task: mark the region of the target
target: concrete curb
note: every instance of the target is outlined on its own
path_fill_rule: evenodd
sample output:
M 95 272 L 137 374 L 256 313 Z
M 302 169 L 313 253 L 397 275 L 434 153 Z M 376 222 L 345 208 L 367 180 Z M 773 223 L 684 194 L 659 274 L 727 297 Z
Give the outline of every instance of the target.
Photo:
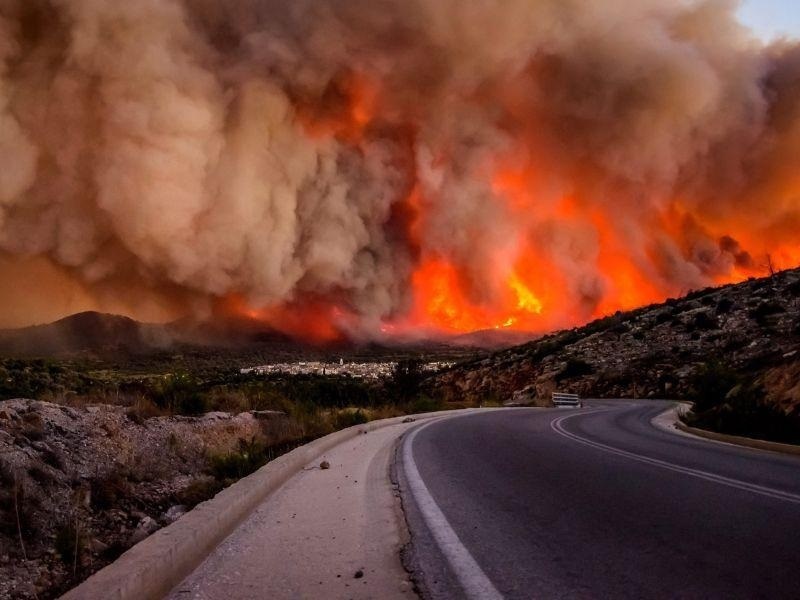
M 156 532 L 126 552 L 116 560 L 62 596 L 62 600 L 154 600 L 163 598 L 204 560 L 212 550 L 238 527 L 259 504 L 310 463 L 334 447 L 365 433 L 385 427 L 404 423 L 405 416 L 376 421 L 335 432 L 296 449 L 272 461 L 257 471 L 218 493 L 214 498 L 202 503 L 172 524 Z M 410 415 L 416 420 L 425 420 L 472 412 L 468 409 Z
M 683 434 L 732 445 L 796 456 L 800 456 L 800 446 L 720 433 L 708 430 L 692 427 L 685 424 L 680 417 L 694 407 L 692 402 L 676 402 L 676 405 L 658 415 L 652 420 L 652 424 L 668 430 L 665 426 L 665 420 L 669 419 L 672 427 Z
M 679 420 L 675 422 L 675 427 L 681 431 L 692 435 L 715 441 L 751 448 L 791 455 L 800 456 L 800 446 L 789 444 L 780 443 L 719 433 L 689 426 Z

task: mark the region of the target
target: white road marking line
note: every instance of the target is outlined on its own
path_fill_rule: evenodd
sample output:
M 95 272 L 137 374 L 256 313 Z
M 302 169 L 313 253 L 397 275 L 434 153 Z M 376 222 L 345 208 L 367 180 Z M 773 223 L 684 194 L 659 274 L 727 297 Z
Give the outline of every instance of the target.
M 421 477 L 414 460 L 412 450 L 414 439 L 418 433 L 434 423 L 434 421 L 412 431 L 403 444 L 403 465 L 407 482 L 417 506 L 423 517 L 428 528 L 459 582 L 467 598 L 471 600 L 503 600 L 502 596 L 462 542 L 433 498 Z
M 705 471 L 679 465 L 617 448 L 579 436 L 564 429 L 562 423 L 567 420 L 588 413 L 581 413 L 561 417 L 551 422 L 551 427 L 556 433 L 593 448 L 672 471 L 681 473 L 741 490 L 750 492 L 768 497 L 793 503 L 800 504 L 800 495 L 775 489 L 730 478 Z M 591 411 L 595 412 L 606 412 L 604 411 Z

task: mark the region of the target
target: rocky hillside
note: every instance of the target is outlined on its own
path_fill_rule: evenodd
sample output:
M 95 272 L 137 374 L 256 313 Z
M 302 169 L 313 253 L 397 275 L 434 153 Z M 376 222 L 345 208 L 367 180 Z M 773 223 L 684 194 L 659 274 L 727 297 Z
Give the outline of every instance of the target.
M 53 598 L 93 572 L 154 531 L 180 517 L 191 506 L 213 495 L 245 466 L 241 463 L 253 444 L 273 444 L 277 453 L 281 444 L 299 436 L 284 414 L 274 412 L 210 413 L 200 417 L 161 417 L 145 418 L 130 409 L 112 406 L 71 407 L 30 400 L 0 401 L 0 598 Z
M 429 386 L 448 399 L 507 402 L 514 392 L 529 387 L 539 403 L 546 404 L 552 390 L 576 392 L 585 397 L 685 398 L 690 395 L 692 376 L 710 362 L 719 361 L 739 373 L 757 378 L 767 391 L 768 399 L 789 411 L 800 407 L 800 268 L 761 279 L 753 279 L 739 284 L 701 290 L 681 298 L 600 319 L 583 327 L 554 333 L 533 342 L 495 353 L 484 359 L 462 364 L 436 378 Z

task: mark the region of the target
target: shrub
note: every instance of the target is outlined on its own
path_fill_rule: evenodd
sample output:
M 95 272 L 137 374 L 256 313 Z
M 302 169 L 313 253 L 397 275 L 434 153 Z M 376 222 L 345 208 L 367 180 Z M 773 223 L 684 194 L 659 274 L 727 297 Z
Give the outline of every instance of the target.
M 343 411 L 337 412 L 334 418 L 334 425 L 337 430 L 344 429 L 348 427 L 367 423 L 369 420 L 365 412 L 359 409 L 354 411 Z
M 756 307 L 750 310 L 748 314 L 754 320 L 761 326 L 765 326 L 768 325 L 768 317 L 777 314 L 785 312 L 785 308 L 781 305 L 777 303 L 769 301 L 766 301 L 761 303 Z
M 238 450 L 230 453 L 209 456 L 208 471 L 218 482 L 227 484 L 234 480 L 244 477 L 252 473 L 268 462 L 288 452 L 313 440 L 321 434 L 300 436 L 277 444 L 267 445 L 262 441 L 255 438 L 248 440 L 240 439 Z M 329 429 L 323 433 L 330 433 Z
M 38 533 L 38 527 L 35 518 L 40 508 L 40 502 L 37 497 L 29 493 L 23 475 L 8 468 L 3 467 L 0 471 L 0 479 L 5 483 L 0 489 L 0 512 L 5 514 L 4 518 L 0 518 L 0 532 L 11 538 L 15 538 L 19 535 L 26 539 L 32 537 Z
M 177 503 L 187 506 L 189 509 L 193 508 L 198 504 L 211 498 L 224 488 L 223 483 L 216 479 L 210 478 L 204 478 L 195 480 L 184 489 L 176 494 L 176 499 Z
M 78 528 L 75 523 L 71 521 L 67 521 L 57 529 L 54 543 L 56 551 L 64 564 L 69 567 L 80 564 L 80 559 L 86 547 L 86 537 L 85 532 Z
M 442 409 L 442 401 L 423 394 L 419 396 L 410 402 L 408 408 L 408 412 L 414 414 L 420 413 L 435 412 Z
M 673 323 L 673 325 L 676 321 L 676 315 L 671 311 L 666 311 L 659 313 L 656 317 L 656 324 Z
M 707 287 L 697 290 L 692 290 L 685 296 L 684 300 L 694 300 L 704 298 L 702 297 L 707 297 L 717 291 L 714 287 Z
M 740 377 L 727 366 L 715 360 L 702 365 L 689 380 L 690 392 L 690 397 L 695 403 L 695 412 L 702 412 L 722 403 L 730 390 L 740 383 Z
M 398 398 L 402 401 L 407 401 L 413 398 L 419 394 L 422 380 L 421 361 L 413 359 L 399 361 L 394 367 L 389 385 Z
M 594 372 L 593 366 L 587 362 L 581 359 L 569 359 L 566 363 L 564 368 L 556 375 L 556 381 L 562 381 L 590 374 Z
M 730 298 L 722 297 L 717 303 L 715 311 L 717 315 L 729 314 L 734 306 L 734 302 Z
M 213 455 L 209 462 L 211 474 L 219 481 L 234 480 L 244 477 L 255 471 L 268 462 L 267 449 L 264 443 L 253 438 L 249 440 L 240 439 L 238 451 L 226 454 Z
M 620 322 L 609 329 L 609 331 L 618 335 L 621 335 L 628 332 L 630 329 L 630 325 L 624 322 Z
M 44 435 L 44 424 L 40 415 L 34 412 L 29 412 L 23 415 L 23 433 L 29 440 L 41 440 Z
M 159 416 L 163 416 L 165 412 L 164 408 L 159 407 L 153 400 L 143 396 L 139 396 L 127 410 L 126 413 L 129 419 L 138 424 L 142 424 L 147 419 Z
M 153 401 L 156 406 L 178 414 L 191 415 L 202 414 L 207 409 L 205 396 L 201 393 L 199 382 L 193 377 L 186 373 L 177 373 L 163 376 L 156 384 L 151 392 Z
M 708 428 L 719 432 L 786 443 L 800 443 L 800 416 L 786 414 L 777 407 L 766 401 L 764 389 L 756 383 L 746 382 L 733 387 L 726 396 L 725 401 L 702 412 L 695 411 L 686 421 L 691 425 Z
M 118 506 L 120 499 L 128 495 L 130 490 L 128 481 L 117 469 L 101 477 L 95 477 L 90 480 L 91 506 L 97 510 L 106 510 Z
M 719 326 L 717 319 L 709 313 L 704 311 L 705 312 L 700 312 L 695 315 L 693 322 L 695 328 L 701 330 L 710 330 L 717 329 Z

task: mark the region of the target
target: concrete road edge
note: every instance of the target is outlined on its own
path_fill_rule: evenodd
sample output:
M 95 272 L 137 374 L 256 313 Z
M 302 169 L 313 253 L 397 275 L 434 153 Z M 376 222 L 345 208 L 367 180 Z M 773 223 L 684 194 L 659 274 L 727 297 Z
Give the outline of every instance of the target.
M 686 410 L 691 409 L 691 403 L 679 402 L 656 417 L 651 421 L 654 425 L 673 433 L 677 431 L 687 435 L 708 440 L 731 445 L 791 455 L 800 456 L 800 446 L 720 433 L 708 430 L 688 426 L 680 419 L 681 409 Z M 671 428 L 666 426 L 665 419 L 671 420 Z
M 375 421 L 355 426 L 330 434 L 294 450 L 272 461 L 257 471 L 223 490 L 213 498 L 200 504 L 174 523 L 156 532 L 124 553 L 114 562 L 102 569 L 62 596 L 62 600 L 153 600 L 162 598 L 196 568 L 212 550 L 238 527 L 258 505 L 311 462 L 334 447 L 351 439 L 377 429 L 401 423 L 409 417 L 404 416 Z M 426 420 L 466 412 L 461 410 L 451 410 L 409 416 L 416 420 Z

